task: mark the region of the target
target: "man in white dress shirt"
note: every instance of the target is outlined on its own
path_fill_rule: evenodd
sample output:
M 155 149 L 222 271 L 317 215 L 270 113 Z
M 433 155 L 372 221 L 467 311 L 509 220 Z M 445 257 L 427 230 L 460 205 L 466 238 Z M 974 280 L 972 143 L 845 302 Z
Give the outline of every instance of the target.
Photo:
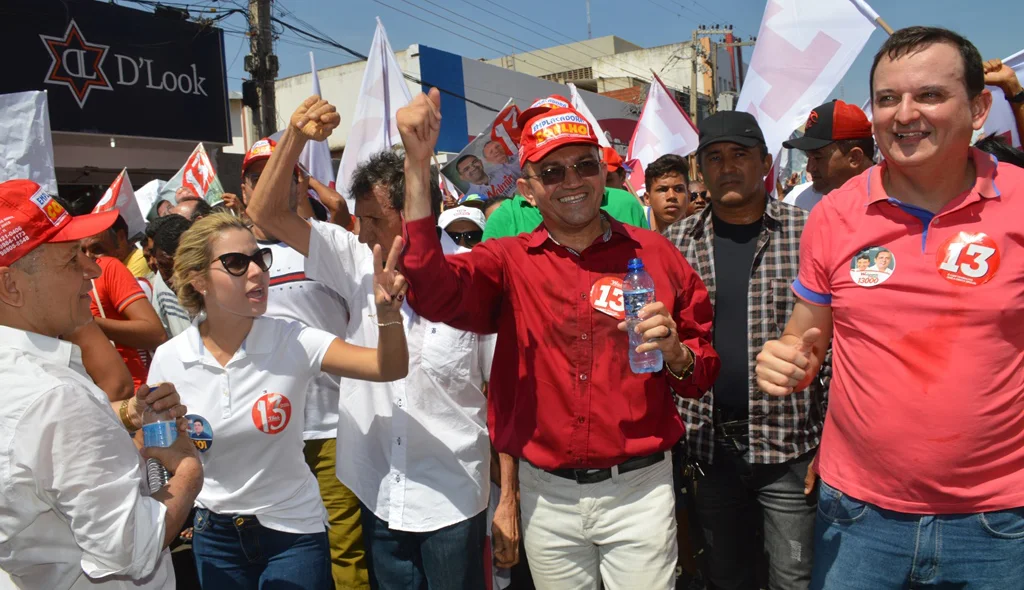
M 490 446 L 486 426 L 486 400 L 481 388 L 487 351 L 477 335 L 424 320 L 407 306 L 402 311 L 410 352 L 409 376 L 391 384 L 341 379 L 337 466 L 339 479 L 360 499 L 371 583 L 383 590 L 484 588 L 484 551 L 489 488 Z M 262 173 L 247 210 L 252 221 L 306 256 L 306 274 L 339 292 L 351 312 L 345 341 L 370 348 L 377 345 L 372 286 L 373 280 L 372 246 L 380 244 L 385 256 L 402 232 L 401 211 L 404 204 L 404 158 L 392 152 L 379 152 L 355 171 L 352 189 L 360 226 L 359 237 L 335 225 L 302 219 L 288 208 L 287 188 L 299 154 L 310 136 L 302 130 L 308 124 L 333 129 L 340 121 L 333 106 L 313 96 L 295 112 Z M 435 186 L 435 215 L 439 213 L 441 193 Z M 443 240 L 451 252 L 456 248 L 450 239 Z
M 146 449 L 146 455 L 160 460 L 173 475 L 165 488 L 151 493 L 146 482 L 144 464 L 127 431 L 141 427 L 139 398 L 112 403 L 93 383 L 82 366 L 81 349 L 61 339 L 92 320 L 89 304 L 90 280 L 100 275 L 100 267 L 85 255 L 80 240 L 110 228 L 118 212 L 74 217 L 33 181 L 11 179 L 0 186 L 0 366 L 4 381 L 0 396 L 0 585 L 55 590 L 90 588 L 117 589 L 173 589 L 176 585 L 167 546 L 176 538 L 203 484 L 203 470 L 190 439 L 182 434 L 170 449 Z M 179 430 L 184 433 L 184 409 L 173 386 L 164 384 L 139 397 L 159 410 L 169 409 L 179 420 Z

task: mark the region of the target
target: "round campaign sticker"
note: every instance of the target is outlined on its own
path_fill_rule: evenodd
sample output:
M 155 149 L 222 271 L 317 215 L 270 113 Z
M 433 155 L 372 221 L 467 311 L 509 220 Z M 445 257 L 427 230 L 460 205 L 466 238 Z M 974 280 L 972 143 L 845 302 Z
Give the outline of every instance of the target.
M 864 287 L 872 287 L 882 284 L 892 276 L 896 269 L 896 259 L 889 249 L 879 246 L 872 246 L 862 250 L 851 259 L 850 274 L 855 284 Z
M 201 453 L 207 452 L 212 446 L 213 434 L 213 430 L 210 424 L 204 417 L 194 414 L 187 414 L 185 417 L 188 423 L 188 434 L 193 443 Z
M 991 280 L 998 269 L 1001 258 L 995 240 L 983 233 L 959 232 L 947 240 L 937 251 L 936 262 L 939 274 L 948 281 L 958 285 L 975 286 L 981 285 Z
M 590 294 L 590 301 L 593 308 L 600 312 L 620 320 L 625 320 L 625 315 L 622 286 L 623 284 L 621 278 L 608 276 L 600 279 L 593 284 Z
M 274 435 L 284 431 L 290 421 L 292 406 L 287 397 L 277 393 L 272 393 L 261 396 L 255 403 L 252 410 L 252 418 L 256 427 L 264 433 Z

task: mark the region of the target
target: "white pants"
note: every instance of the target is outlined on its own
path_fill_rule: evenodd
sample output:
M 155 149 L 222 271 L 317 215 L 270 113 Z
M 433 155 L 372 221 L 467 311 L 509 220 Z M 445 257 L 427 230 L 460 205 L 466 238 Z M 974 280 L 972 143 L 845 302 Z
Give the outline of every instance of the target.
M 654 465 L 620 475 L 615 469 L 612 479 L 593 484 L 582 484 L 547 473 L 521 460 L 519 471 L 522 520 L 525 546 L 534 583 L 538 590 L 597 589 L 600 581 L 606 590 L 666 590 L 674 587 L 678 553 L 676 536 L 675 499 L 672 487 L 672 458 L 667 455 L 666 459 Z

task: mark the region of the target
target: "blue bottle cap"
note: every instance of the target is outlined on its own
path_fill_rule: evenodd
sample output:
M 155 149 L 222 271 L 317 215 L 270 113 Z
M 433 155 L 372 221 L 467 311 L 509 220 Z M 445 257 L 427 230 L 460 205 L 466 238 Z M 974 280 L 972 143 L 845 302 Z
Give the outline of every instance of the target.
M 644 265 L 642 259 L 638 258 L 632 258 L 628 263 L 628 271 L 634 271 L 643 269 Z

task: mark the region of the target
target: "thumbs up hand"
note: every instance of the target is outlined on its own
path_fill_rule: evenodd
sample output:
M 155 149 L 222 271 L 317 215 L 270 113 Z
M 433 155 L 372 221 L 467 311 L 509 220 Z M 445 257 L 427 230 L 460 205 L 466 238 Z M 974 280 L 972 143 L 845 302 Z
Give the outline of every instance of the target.
M 758 388 L 770 395 L 784 396 L 806 388 L 820 367 L 820 361 L 816 354 L 821 352 L 822 331 L 817 328 L 809 328 L 798 340 L 792 336 L 785 336 L 781 339 L 768 341 L 757 357 L 756 372 Z
M 407 158 L 421 162 L 428 162 L 432 156 L 438 140 L 441 118 L 440 92 L 435 88 L 431 88 L 428 94 L 419 94 L 406 106 L 398 110 L 396 117 L 396 121 L 406 153 Z

